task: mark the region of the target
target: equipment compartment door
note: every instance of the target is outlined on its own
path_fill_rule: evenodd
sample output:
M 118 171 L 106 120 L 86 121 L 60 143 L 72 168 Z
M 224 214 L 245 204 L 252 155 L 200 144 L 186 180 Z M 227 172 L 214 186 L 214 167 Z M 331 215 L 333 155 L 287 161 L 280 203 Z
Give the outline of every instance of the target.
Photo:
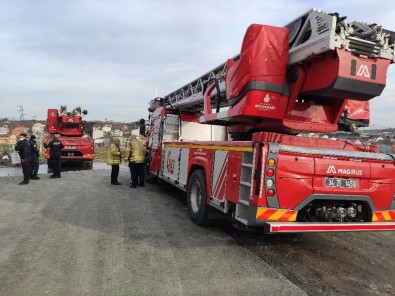
M 181 148 L 175 147 L 166 147 L 165 145 L 164 152 L 164 162 L 162 168 L 162 173 L 163 177 L 169 180 L 176 181 L 178 181 L 179 177 L 180 157 L 181 152 Z
M 225 198 L 226 194 L 226 184 L 228 165 L 228 157 L 229 151 L 217 150 L 215 152 L 214 158 L 212 178 L 211 192 L 211 196 L 214 202 L 218 202 L 218 203 L 222 202 Z

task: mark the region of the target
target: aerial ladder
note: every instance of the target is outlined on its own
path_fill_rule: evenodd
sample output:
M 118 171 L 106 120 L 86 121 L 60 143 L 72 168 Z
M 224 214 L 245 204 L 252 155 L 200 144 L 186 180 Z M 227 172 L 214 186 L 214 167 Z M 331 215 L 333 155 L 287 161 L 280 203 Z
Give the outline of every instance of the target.
M 187 192 L 187 204 L 191 219 L 199 226 L 223 214 L 244 227 L 264 226 L 267 232 L 366 231 L 395 230 L 395 155 L 379 153 L 377 147 L 338 140 L 319 139 L 302 136 L 311 133 L 332 133 L 340 130 L 351 131 L 369 124 L 369 100 L 382 94 L 385 87 L 388 67 L 394 62 L 394 46 L 395 34 L 374 23 L 355 21 L 348 23 L 338 14 L 312 9 L 283 27 L 277 27 L 254 24 L 247 29 L 239 54 L 187 84 L 163 97 L 152 99 L 149 104 L 150 122 L 148 145 L 150 153 L 150 177 L 162 179 Z M 212 127 L 223 127 L 219 132 Z M 209 126 L 210 130 L 198 127 Z
M 394 33 L 383 29 L 380 25 L 358 21 L 345 23 L 346 17 L 341 17 L 336 13 L 326 13 L 320 10 L 312 9 L 288 24 L 284 28 L 269 33 L 268 26 L 251 25 L 246 34 L 241 53 L 189 83 L 165 96 L 151 101 L 151 110 L 164 103 L 181 112 L 201 113 L 200 123 L 234 125 L 250 122 L 253 130 L 272 130 L 292 133 L 301 131 L 322 132 L 332 132 L 338 130 L 338 126 L 353 131 L 359 126 L 367 126 L 369 122 L 369 100 L 380 95 L 384 88 L 388 64 L 394 62 Z M 270 112 L 271 104 L 261 105 L 263 110 L 258 114 L 242 112 L 239 107 L 244 93 L 250 93 L 246 102 L 241 102 L 245 107 L 260 104 L 251 93 L 258 94 L 268 88 L 275 98 L 276 112 Z M 280 52 L 270 52 L 270 42 L 273 38 L 280 39 L 285 43 Z M 270 60 L 274 65 L 265 64 L 266 55 L 282 55 L 276 60 Z M 262 50 L 260 44 L 267 41 L 267 50 L 259 56 L 258 50 Z M 274 77 L 280 79 L 278 83 L 267 81 Z M 254 65 L 248 65 L 248 59 L 254 58 Z M 244 83 L 246 76 L 250 76 L 248 83 Z M 242 83 L 244 88 L 239 89 Z

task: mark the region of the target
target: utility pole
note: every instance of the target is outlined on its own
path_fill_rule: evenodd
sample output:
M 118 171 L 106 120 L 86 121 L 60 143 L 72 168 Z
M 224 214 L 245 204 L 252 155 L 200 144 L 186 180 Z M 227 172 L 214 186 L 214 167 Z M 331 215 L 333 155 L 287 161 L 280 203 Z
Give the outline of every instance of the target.
M 21 105 L 16 107 L 20 108 L 18 110 L 20 114 L 20 121 L 24 120 L 24 115 L 26 115 L 24 112 L 23 106 Z

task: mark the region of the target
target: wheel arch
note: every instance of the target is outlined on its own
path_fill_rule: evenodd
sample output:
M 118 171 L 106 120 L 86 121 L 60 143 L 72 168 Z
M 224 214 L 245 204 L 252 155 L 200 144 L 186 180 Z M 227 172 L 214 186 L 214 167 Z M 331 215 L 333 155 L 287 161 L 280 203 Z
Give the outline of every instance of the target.
M 202 166 L 198 165 L 191 167 L 190 174 L 188 182 L 187 197 L 187 206 L 190 217 L 193 222 L 197 225 L 209 225 L 213 222 L 209 217 L 209 210 L 208 197 L 206 181 L 207 177 L 204 170 Z
M 206 190 L 207 194 L 206 198 L 206 202 L 208 202 L 210 196 L 211 180 L 208 173 L 207 174 L 208 168 L 203 164 L 201 164 L 195 163 L 191 165 L 188 171 L 188 177 L 186 187 L 187 192 L 189 187 L 190 178 L 192 174 L 195 170 L 202 170 L 204 174 L 206 182 Z

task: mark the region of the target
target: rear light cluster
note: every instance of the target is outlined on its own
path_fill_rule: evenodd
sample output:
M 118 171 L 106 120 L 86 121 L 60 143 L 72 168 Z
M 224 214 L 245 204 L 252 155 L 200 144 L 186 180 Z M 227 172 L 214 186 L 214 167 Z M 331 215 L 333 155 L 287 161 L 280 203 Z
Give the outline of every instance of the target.
M 275 190 L 273 189 L 274 183 L 274 168 L 276 164 L 276 161 L 272 158 L 267 161 L 267 165 L 268 169 L 266 171 L 266 194 L 268 197 L 272 197 L 275 196 Z

